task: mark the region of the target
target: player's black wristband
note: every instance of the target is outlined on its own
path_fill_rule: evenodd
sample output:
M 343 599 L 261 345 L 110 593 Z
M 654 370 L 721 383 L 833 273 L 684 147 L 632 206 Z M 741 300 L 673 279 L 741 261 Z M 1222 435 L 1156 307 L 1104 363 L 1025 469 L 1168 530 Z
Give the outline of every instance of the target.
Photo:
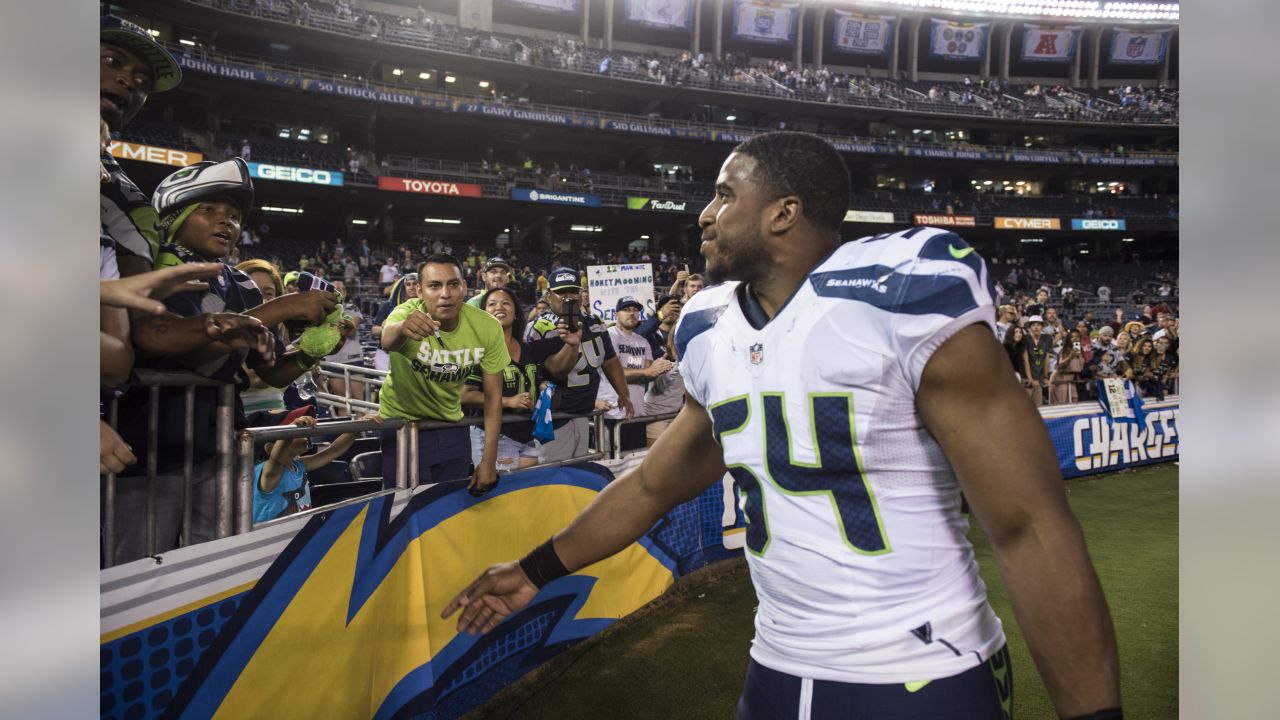
M 519 566 L 535 587 L 540 589 L 553 580 L 570 574 L 556 553 L 550 538 L 519 561 Z
M 1092 713 L 1084 715 L 1074 716 L 1070 718 L 1063 718 L 1060 720 L 1123 720 L 1123 713 L 1121 708 L 1115 707 L 1096 711 Z

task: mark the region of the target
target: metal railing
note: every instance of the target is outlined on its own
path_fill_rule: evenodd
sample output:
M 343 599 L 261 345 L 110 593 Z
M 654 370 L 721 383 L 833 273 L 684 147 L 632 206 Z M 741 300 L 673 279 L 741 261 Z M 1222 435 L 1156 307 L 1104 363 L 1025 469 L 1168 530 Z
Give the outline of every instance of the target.
M 147 388 L 147 430 L 148 436 L 145 518 L 145 554 L 153 556 L 170 549 L 162 546 L 157 535 L 157 480 L 160 457 L 159 437 L 162 388 L 183 387 L 183 475 L 180 547 L 192 545 L 196 388 L 217 388 L 215 418 L 214 540 L 242 533 L 290 518 L 312 515 L 402 489 L 414 488 L 419 482 L 418 431 L 476 426 L 484 424 L 484 417 L 467 417 L 457 422 L 407 420 L 402 418 L 343 420 L 321 423 L 313 427 L 275 426 L 249 428 L 236 432 L 234 426 L 236 386 L 186 372 L 137 369 L 138 386 Z M 253 523 L 255 447 L 259 443 L 303 437 L 314 437 L 375 430 L 398 431 L 395 464 L 397 486 L 323 505 L 262 523 Z M 325 362 L 325 371 L 348 379 L 346 395 L 317 392 L 314 399 L 330 407 L 377 410 L 377 403 L 350 396 L 350 380 L 354 375 L 368 374 L 368 383 L 380 386 L 385 372 L 346 364 Z M 105 477 L 102 503 L 103 567 L 116 565 L 119 521 L 117 517 L 117 476 L 111 473 Z M 605 453 L 598 451 L 523 468 L 499 469 L 499 475 L 506 476 L 529 470 L 604 459 Z M 552 420 L 588 417 L 593 421 L 597 438 L 604 437 L 603 410 L 584 415 L 553 413 Z M 107 409 L 108 423 L 117 429 L 119 400 L 112 400 Z M 529 422 L 529 415 L 503 414 L 503 424 Z
M 233 466 L 231 448 L 235 402 L 235 385 L 223 383 L 191 373 L 140 369 L 135 369 L 136 385 L 148 389 L 147 424 L 145 543 L 146 553 L 151 556 L 158 552 L 157 523 L 155 506 L 159 460 L 159 415 L 162 387 L 184 387 L 183 432 L 183 464 L 181 541 L 184 545 L 191 543 L 192 514 L 193 506 L 195 391 L 196 387 L 216 387 L 215 430 L 217 434 L 215 448 L 216 473 L 215 486 L 216 520 L 214 530 L 216 539 L 231 535 L 231 509 L 233 505 Z M 103 496 L 103 563 L 108 568 L 115 563 L 117 539 L 117 477 L 115 473 L 106 475 Z M 108 406 L 108 421 L 113 430 L 118 429 L 118 399 L 113 399 Z
M 627 419 L 622 419 L 612 424 L 611 432 L 610 457 L 614 459 L 620 459 L 647 449 L 647 447 L 623 451 L 621 444 L 622 426 L 642 423 L 646 424 L 674 419 L 680 411 L 671 412 L 651 415 L 638 416 Z

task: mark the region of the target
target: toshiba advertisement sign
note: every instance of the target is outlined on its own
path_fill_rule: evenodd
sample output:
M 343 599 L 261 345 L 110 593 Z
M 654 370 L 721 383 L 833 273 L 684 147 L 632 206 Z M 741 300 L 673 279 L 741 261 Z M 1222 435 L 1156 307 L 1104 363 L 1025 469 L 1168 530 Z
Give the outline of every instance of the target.
M 914 214 L 915 225 L 923 225 L 943 227 L 976 227 L 976 216 L 968 215 L 946 215 L 924 214 Z
M 108 146 L 108 153 L 117 158 L 181 167 L 185 167 L 203 161 L 203 153 L 121 141 L 112 141 Z
M 1059 218 L 1008 217 L 995 217 L 994 222 L 995 229 L 1016 230 L 1061 230 L 1061 222 Z
M 394 191 L 436 195 L 471 197 L 482 197 L 482 185 L 444 181 L 391 177 L 382 176 L 378 180 L 379 189 Z

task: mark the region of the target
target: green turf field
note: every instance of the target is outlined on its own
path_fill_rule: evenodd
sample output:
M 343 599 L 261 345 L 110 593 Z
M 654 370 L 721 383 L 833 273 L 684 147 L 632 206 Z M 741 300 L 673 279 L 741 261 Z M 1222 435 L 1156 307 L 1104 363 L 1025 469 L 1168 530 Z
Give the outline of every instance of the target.
M 737 560 L 693 576 L 645 610 L 561 656 L 469 716 L 475 718 L 517 718 L 521 720 L 731 720 L 747 662 L 755 597 L 744 562 Z M 1116 625 L 1121 658 L 1123 699 L 1127 719 L 1137 720 L 1172 720 L 1178 716 L 1178 467 L 1165 465 L 1068 483 L 1071 504 L 1083 524 L 1090 551 L 1106 591 Z M 1004 622 L 1015 671 L 1014 717 L 1020 720 L 1056 718 L 1015 621 L 983 532 L 976 526 L 971 534 L 994 609 Z

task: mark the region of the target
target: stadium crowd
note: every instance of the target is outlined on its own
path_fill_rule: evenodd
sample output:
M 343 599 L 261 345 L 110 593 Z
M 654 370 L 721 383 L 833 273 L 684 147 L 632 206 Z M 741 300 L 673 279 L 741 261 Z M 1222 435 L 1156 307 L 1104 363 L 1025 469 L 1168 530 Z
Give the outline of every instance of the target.
M 366 237 L 285 248 L 265 222 L 252 229 L 253 186 L 241 156 L 180 169 L 164 179 L 150 198 L 141 192 L 105 148 L 112 132 L 121 132 L 152 93 L 167 91 L 181 79 L 176 62 L 145 31 L 119 18 L 103 16 L 101 35 L 101 372 L 100 471 L 115 500 L 104 508 L 104 528 L 112 528 L 112 564 L 214 538 L 219 417 L 229 411 L 235 429 L 284 425 L 314 428 L 318 437 L 268 442 L 257 454 L 252 498 L 255 523 L 308 509 L 321 474 L 338 483 L 379 478 L 385 487 L 395 486 L 397 432 L 385 429 L 341 434 L 322 446 L 316 416 L 346 416 L 352 403 L 318 401 L 318 393 L 376 403 L 373 426 L 392 418 L 454 425 L 418 430 L 419 482 L 467 479 L 470 492 L 483 495 L 498 483 L 498 471 L 581 457 L 619 437 L 621 451 L 643 448 L 662 434 L 684 397 L 673 334 L 682 306 L 704 286 L 687 259 L 665 251 L 629 253 L 560 252 L 505 258 L 486 246 L 454 247 L 445 239 L 423 237 L 399 246 L 376 246 Z M 1134 381 L 1144 396 L 1162 398 L 1177 387 L 1179 344 L 1176 276 L 1143 269 L 1114 295 L 1105 277 L 1085 290 L 1069 260 L 1055 276 L 1014 257 L 989 259 L 1000 302 L 997 333 L 1035 405 L 1071 403 L 1093 396 L 1092 380 L 1119 376 Z M 591 304 L 584 271 L 589 265 L 653 263 L 657 297 L 624 296 L 608 309 Z M 367 371 L 362 379 L 316 372 L 324 360 Z M 608 436 L 592 438 L 587 415 L 604 411 Z M 652 423 L 625 423 L 630 418 L 656 417 Z M 243 140 L 240 155 L 259 152 Z M 471 429 L 456 423 L 475 417 Z
M 606 51 L 571 38 L 546 39 L 467 30 L 434 19 L 423 9 L 395 15 L 355 8 L 345 0 L 334 3 L 304 0 L 197 0 L 203 4 L 243 14 L 298 24 L 386 43 L 471 55 L 566 71 L 598 74 L 650 82 L 807 101 L 1008 118 L 1051 119 L 1102 122 L 1132 122 L 1177 124 L 1177 89 L 1132 87 L 1091 91 L 1055 86 L 1046 88 L 1036 85 L 949 83 L 916 83 L 890 78 L 872 78 L 870 73 L 843 72 L 826 67 L 796 68 L 785 61 L 754 58 L 745 53 L 727 53 L 718 60 L 706 53 Z

